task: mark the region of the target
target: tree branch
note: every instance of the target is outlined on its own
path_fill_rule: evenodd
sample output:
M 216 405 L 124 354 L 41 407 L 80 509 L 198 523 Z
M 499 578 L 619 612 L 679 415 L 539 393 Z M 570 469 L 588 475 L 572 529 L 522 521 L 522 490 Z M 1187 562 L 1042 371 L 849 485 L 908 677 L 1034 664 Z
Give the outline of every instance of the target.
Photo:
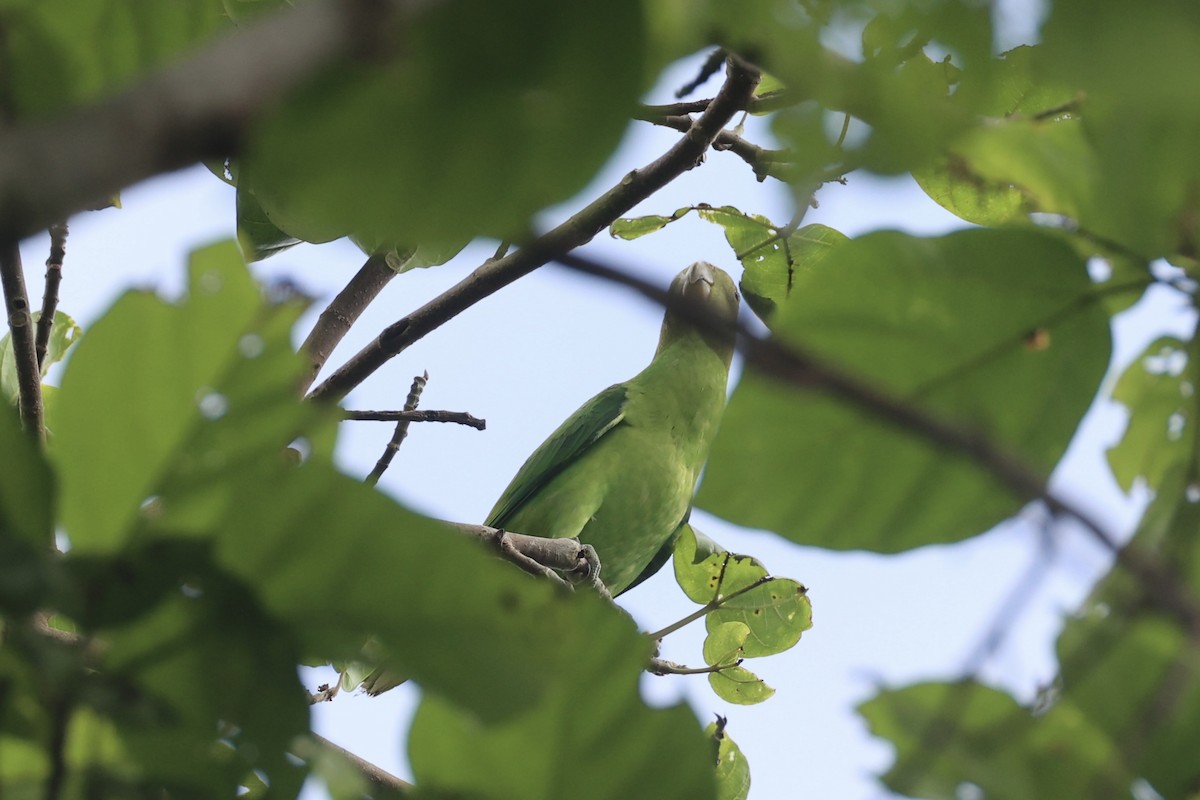
M 194 54 L 117 94 L 53 120 L 22 125 L 0 134 L 0 239 L 17 239 L 38 231 L 138 181 L 210 158 L 224 157 L 237 152 L 252 118 L 326 67 L 341 60 L 387 53 L 398 46 L 405 20 L 439 0 L 316 0 L 299 4 L 212 40 Z
M 794 159 L 788 150 L 773 150 L 760 147 L 729 131 L 722 130 L 712 144 L 714 150 L 732 152 L 744 161 L 753 171 L 757 180 L 762 183 L 768 176 L 786 182 L 790 182 L 794 177 L 795 170 L 791 169 Z M 654 124 L 685 132 L 692 125 L 688 116 L 666 116 L 648 120 Z
M 311 737 L 320 748 L 330 751 L 351 764 L 368 780 L 374 789 L 383 791 L 383 796 L 407 797 L 411 795 L 415 787 L 407 782 L 391 774 L 320 735 L 312 732 Z
M 486 429 L 486 421 L 475 417 L 467 412 L 456 412 L 440 410 L 426 410 L 420 411 L 407 409 L 399 411 L 350 410 L 343 412 L 342 419 L 350 421 L 384 421 L 407 422 L 431 422 L 454 423 L 468 426 L 482 431 Z
M 0 242 L 0 281 L 4 294 L 18 383 L 20 417 L 25 430 L 38 441 L 45 441 L 41 387 L 41 376 L 35 349 L 35 333 L 25 285 L 19 246 L 16 239 Z
M 389 466 L 406 436 L 412 419 L 410 415 L 398 419 L 393 434 L 366 481 L 370 485 L 375 485 Z M 414 415 L 429 377 L 426 371 L 422 375 L 414 377 L 401 414 Z M 463 415 L 481 424 L 478 429 L 482 429 L 482 422 L 468 415 Z M 430 412 L 423 412 L 422 416 L 429 419 Z M 445 415 L 451 412 L 431 412 Z M 360 412 L 344 412 L 351 415 Z M 440 419 L 436 421 L 452 421 L 448 419 Z
M 370 257 L 324 310 L 301 347 L 301 352 L 309 358 L 309 370 L 300 388 L 301 396 L 306 393 L 333 351 L 370 303 L 398 273 L 387 264 L 385 256 L 375 255 Z
M 36 331 L 35 349 L 37 364 L 40 369 L 43 365 L 53 327 L 54 318 L 59 298 L 59 288 L 61 283 L 63 262 L 65 257 L 65 245 L 68 233 L 68 223 L 64 220 L 50 226 L 49 233 L 51 242 L 49 255 L 46 261 L 42 309 L 38 321 Z
M 853 405 L 883 421 L 921 437 L 937 447 L 966 456 L 1016 496 L 1028 500 L 1040 500 L 1053 514 L 1073 517 L 1141 583 L 1155 603 L 1176 618 L 1193 637 L 1200 637 L 1200 603 L 1172 567 L 1152 554 L 1128 545 L 1122 546 L 1097 519 L 1050 491 L 1044 478 L 1012 454 L 976 432 L 954 426 L 832 366 L 812 354 L 772 337 L 762 336 L 739 321 L 737 347 L 751 369 L 797 388 L 822 392 Z M 690 317 L 694 324 L 716 328 L 723 324 L 715 315 L 674 301 L 665 290 L 604 263 L 574 253 L 560 257 L 557 261 L 578 271 L 630 287 L 659 304 Z
M 635 170 L 573 217 L 522 248 L 481 266 L 465 279 L 434 300 L 383 330 L 375 339 L 308 395 L 315 400 L 337 401 L 390 359 L 421 338 L 477 302 L 548 262 L 586 243 L 613 221 L 684 172 L 695 166 L 729 120 L 748 103 L 760 78 L 759 71 L 736 59 L 730 59 L 726 82 L 712 102 L 681 139 L 661 157 L 640 170 Z

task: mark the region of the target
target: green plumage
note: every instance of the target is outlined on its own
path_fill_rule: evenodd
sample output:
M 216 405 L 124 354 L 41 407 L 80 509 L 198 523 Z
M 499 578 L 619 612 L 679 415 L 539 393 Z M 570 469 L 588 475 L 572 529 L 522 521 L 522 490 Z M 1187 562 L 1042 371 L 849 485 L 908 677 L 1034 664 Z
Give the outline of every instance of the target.
M 722 270 L 700 261 L 681 272 L 672 282 L 671 296 L 710 322 L 703 331 L 691 321 L 698 317 L 673 308 L 666 313 L 657 351 L 650 365 L 629 381 L 605 389 L 568 418 L 526 461 L 496 504 L 485 524 L 511 531 L 552 538 L 576 537 L 596 548 L 602 564 L 601 579 L 614 595 L 625 591 L 657 570 L 690 510 L 695 485 L 715 435 L 724 404 L 739 298 L 733 280 Z

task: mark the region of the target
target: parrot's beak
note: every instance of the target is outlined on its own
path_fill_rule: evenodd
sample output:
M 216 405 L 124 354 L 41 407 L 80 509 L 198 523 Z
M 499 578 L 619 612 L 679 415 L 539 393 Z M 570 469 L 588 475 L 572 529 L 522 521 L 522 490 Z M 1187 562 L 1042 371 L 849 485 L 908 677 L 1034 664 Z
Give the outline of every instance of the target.
M 684 277 L 683 296 L 689 300 L 703 303 L 707 301 L 715 284 L 714 266 L 706 262 L 698 261 L 689 266 Z

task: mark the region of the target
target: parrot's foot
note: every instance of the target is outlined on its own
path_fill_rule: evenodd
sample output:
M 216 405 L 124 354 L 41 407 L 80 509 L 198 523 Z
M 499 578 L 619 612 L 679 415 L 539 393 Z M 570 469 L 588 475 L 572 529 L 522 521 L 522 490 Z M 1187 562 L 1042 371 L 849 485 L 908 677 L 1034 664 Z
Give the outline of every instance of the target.
M 496 545 L 504 556 L 530 574 L 548 579 L 571 589 L 571 584 L 566 581 L 555 571 L 522 551 L 514 541 L 514 535 L 502 529 L 496 529 L 495 538 Z
M 605 599 L 611 601 L 612 597 L 606 586 L 600 579 L 601 569 L 601 561 L 595 548 L 587 544 L 583 544 L 578 557 L 579 561 L 572 574 L 589 583 L 598 594 Z

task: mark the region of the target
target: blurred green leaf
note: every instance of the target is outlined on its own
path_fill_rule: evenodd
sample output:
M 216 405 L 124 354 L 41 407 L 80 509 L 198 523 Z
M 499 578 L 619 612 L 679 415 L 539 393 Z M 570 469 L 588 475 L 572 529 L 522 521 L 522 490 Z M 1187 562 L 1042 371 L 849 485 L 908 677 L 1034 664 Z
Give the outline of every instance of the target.
M 350 234 L 366 240 L 395 240 L 419 231 L 418 240 L 448 242 L 483 234 L 507 238 L 525 232 L 533 213 L 580 190 L 617 145 L 644 81 L 641 5 L 634 0 L 610 2 L 599 15 L 591 7 L 547 1 L 498 3 L 485 0 L 466 0 L 430 8 L 405 32 L 403 54 L 391 63 L 361 62 L 328 72 L 264 120 L 252 137 L 244 160 L 252 169 L 248 187 L 273 222 L 288 234 L 311 242 Z
M 176 0 L 166 3 L 155 0 L 15 0 L 0 8 L 0 25 L 5 31 L 5 70 L 11 114 L 20 119 L 47 118 L 69 106 L 94 100 L 129 84 L 132 80 L 174 60 L 178 55 L 227 25 L 217 0 Z
M 258 261 L 269 257 L 300 243 L 301 240 L 284 232 L 269 218 L 253 194 L 239 186 L 236 193 L 236 221 L 238 242 L 242 252 L 248 262 Z
M 64 377 L 51 451 L 61 477 L 60 515 L 73 547 L 79 553 L 117 551 L 127 542 L 144 505 L 162 492 L 169 479 L 185 483 L 205 471 L 211 476 L 266 447 L 283 447 L 320 413 L 300 410 L 279 414 L 268 403 L 280 404 L 276 387 L 292 385 L 300 373 L 298 357 L 257 362 L 267 336 L 286 336 L 304 304 L 293 302 L 265 312 L 260 289 L 254 284 L 234 244 L 224 243 L 196 251 L 189 262 L 189 296 L 178 308 L 149 293 L 135 290 L 124 295 L 82 342 Z M 239 371 L 244 384 L 227 386 Z M 103 480 L 97 480 L 97 465 L 104 465 Z M 246 382 L 246 373 L 254 373 L 256 384 Z
M 1107 451 L 1109 465 L 1117 481 L 1126 492 L 1131 491 L 1137 478 L 1142 478 L 1150 488 L 1157 489 L 1165 475 L 1181 464 L 1196 468 L 1197 453 L 1195 445 L 1197 365 L 1193 350 L 1195 344 L 1172 337 L 1161 337 L 1149 345 L 1121 376 L 1112 392 L 1112 399 L 1126 407 L 1130 418 L 1121 440 Z
M 1157 602 L 1161 596 L 1125 570 L 1115 569 L 1099 585 L 1081 610 L 1069 618 L 1056 648 L 1062 673 L 1031 708 L 1023 708 L 1003 692 L 969 681 L 952 684 L 926 684 L 882 691 L 860 707 L 875 734 L 889 739 L 897 750 L 896 762 L 883 779 L 890 788 L 908 796 L 957 799 L 964 784 L 974 784 L 987 798 L 1072 797 L 1128 797 L 1135 782 L 1142 782 L 1162 797 L 1187 797 L 1200 779 L 1200 766 L 1192 756 L 1200 746 L 1200 683 L 1195 644 Z M 1194 593 L 1200 586 L 1200 544 L 1194 534 L 1200 524 L 1200 506 L 1184 477 L 1187 470 L 1177 467 L 1163 478 L 1156 497 L 1128 548 L 1168 566 L 1172 578 Z
M 1031 231 L 967 231 L 933 239 L 918 239 L 894 233 L 875 233 L 835 248 L 816 270 L 796 273 L 790 299 L 771 319 L 775 334 L 895 398 L 966 430 L 982 435 L 1046 474 L 1057 462 L 1093 397 L 1109 361 L 1108 315 L 1096 299 L 1083 262 L 1056 238 Z M 697 500 L 699 506 L 738 524 L 769 529 L 808 545 L 893 552 L 936 542 L 954 541 L 979 533 L 1017 511 L 1027 498 L 1011 496 L 970 458 L 946 452 L 916 432 L 904 430 L 815 389 L 802 392 L 749 371 L 736 389 L 724 417 Z
M 553 799 L 565 797 L 596 800 L 646 796 L 660 798 L 715 798 L 710 746 L 691 711 L 684 704 L 650 710 L 641 699 L 636 685 L 648 653 L 648 642 L 642 638 L 640 647 L 631 646 L 638 637 L 628 621 L 619 626 L 608 624 L 602 629 L 584 625 L 561 629 L 558 652 L 529 653 L 531 661 L 549 657 L 554 669 L 541 672 L 543 693 L 522 712 L 505 721 L 490 722 L 427 693 L 418 711 L 409 734 L 409 756 L 423 796 L 442 797 Z M 594 618 L 615 616 L 598 599 L 575 604 Z

